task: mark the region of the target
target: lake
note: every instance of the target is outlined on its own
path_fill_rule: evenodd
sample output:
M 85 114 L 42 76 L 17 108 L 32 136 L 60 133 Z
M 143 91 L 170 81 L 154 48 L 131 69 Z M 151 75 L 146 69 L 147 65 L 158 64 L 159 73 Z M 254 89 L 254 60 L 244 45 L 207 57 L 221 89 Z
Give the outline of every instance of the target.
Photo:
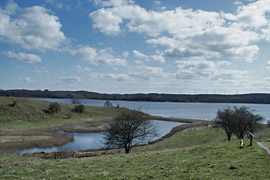
M 79 150 L 96 149 L 104 148 L 104 132 L 86 133 L 79 133 L 75 132 L 73 133 L 65 133 L 66 134 L 74 137 L 74 141 L 68 143 L 62 146 L 57 146 L 49 148 L 33 148 L 20 150 L 19 153 L 25 154 L 24 153 L 44 152 L 48 152 L 67 151 L 75 151 Z M 186 123 L 177 122 L 165 121 L 155 120 L 151 120 L 151 123 L 156 127 L 158 135 L 154 138 L 152 140 L 158 139 L 169 133 L 172 128 L 179 125 L 186 124 Z M 148 144 L 150 140 L 149 139 L 142 143 L 144 144 Z M 65 132 L 58 132 L 60 133 L 64 133 Z
M 131 109 L 138 109 L 149 114 L 154 115 L 166 117 L 186 118 L 195 119 L 208 120 L 212 120 L 215 118 L 216 114 L 219 109 L 223 109 L 228 107 L 232 107 L 237 106 L 235 107 L 246 106 L 255 113 L 260 115 L 265 119 L 263 123 L 266 123 L 270 118 L 270 104 L 244 104 L 222 103 L 190 103 L 168 102 L 155 102 L 133 101 L 118 101 L 112 100 L 111 103 L 115 106 L 119 105 L 121 107 L 125 107 Z M 104 106 L 105 100 L 99 100 L 84 99 L 80 100 L 81 104 L 93 106 Z M 44 100 L 48 101 L 66 103 L 72 103 L 72 99 L 59 99 L 39 98 L 40 100 Z

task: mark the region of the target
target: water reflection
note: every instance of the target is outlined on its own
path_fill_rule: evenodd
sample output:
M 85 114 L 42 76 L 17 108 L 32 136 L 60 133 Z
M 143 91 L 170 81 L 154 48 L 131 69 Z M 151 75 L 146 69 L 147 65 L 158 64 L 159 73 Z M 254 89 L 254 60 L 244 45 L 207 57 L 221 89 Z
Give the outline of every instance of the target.
M 105 144 L 104 136 L 104 132 L 86 133 L 79 133 L 76 132 L 72 133 L 64 133 L 66 134 L 74 137 L 74 141 L 68 143 L 62 146 L 51 147 L 49 148 L 33 148 L 21 150 L 19 153 L 27 153 L 42 152 L 46 152 L 67 151 L 85 150 L 90 149 L 100 149 L 105 147 L 104 142 Z M 186 124 L 184 123 L 167 121 L 153 120 L 151 120 L 151 123 L 156 127 L 158 135 L 153 140 L 157 139 L 169 133 L 172 128 L 179 125 Z M 148 143 L 148 141 L 150 140 L 145 140 L 147 141 L 142 143 Z M 65 132 L 61 132 L 59 133 L 63 133 Z

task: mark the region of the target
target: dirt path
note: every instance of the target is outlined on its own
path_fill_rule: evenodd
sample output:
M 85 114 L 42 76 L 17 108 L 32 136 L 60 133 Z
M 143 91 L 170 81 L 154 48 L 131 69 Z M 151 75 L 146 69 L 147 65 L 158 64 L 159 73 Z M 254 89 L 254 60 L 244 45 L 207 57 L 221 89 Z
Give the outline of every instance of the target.
M 261 147 L 268 155 L 269 157 L 270 155 L 270 149 L 264 146 L 261 142 L 257 142 L 257 145 Z

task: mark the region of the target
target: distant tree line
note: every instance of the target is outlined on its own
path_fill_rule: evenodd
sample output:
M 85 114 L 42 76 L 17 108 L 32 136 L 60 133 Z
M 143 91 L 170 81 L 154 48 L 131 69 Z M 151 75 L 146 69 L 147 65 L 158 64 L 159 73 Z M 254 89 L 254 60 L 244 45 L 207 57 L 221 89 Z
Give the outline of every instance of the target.
M 91 99 L 110 100 L 114 100 L 137 101 L 142 101 L 165 102 L 194 102 L 217 103 L 245 103 L 266 104 L 270 104 L 270 94 L 244 94 L 230 95 L 208 94 L 189 95 L 185 94 L 159 94 L 155 93 L 143 94 L 106 94 L 93 92 L 81 91 L 55 91 L 43 90 L 45 91 L 39 90 L 0 90 L 0 96 L 26 97 L 43 98 L 57 98 L 80 99 Z

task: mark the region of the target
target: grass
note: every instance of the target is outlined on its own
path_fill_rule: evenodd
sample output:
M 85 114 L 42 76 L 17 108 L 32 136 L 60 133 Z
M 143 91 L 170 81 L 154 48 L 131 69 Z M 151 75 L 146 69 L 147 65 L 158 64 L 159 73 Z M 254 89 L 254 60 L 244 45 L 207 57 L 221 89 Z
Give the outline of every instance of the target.
M 246 147 L 239 149 L 239 141 L 234 136 L 231 142 L 226 141 L 226 136 L 223 130 L 207 127 L 190 130 L 181 131 L 161 142 L 147 146 L 137 147 L 132 149 L 130 154 L 124 154 L 124 150 L 112 150 L 96 152 L 99 156 L 87 158 L 76 158 L 49 160 L 44 158 L 40 155 L 0 154 L 0 179 L 36 179 L 118 179 L 122 180 L 127 179 L 230 179 L 270 179 L 270 159 L 262 149 L 256 145 L 256 141 L 264 141 L 270 138 L 270 127 L 263 126 L 255 135 L 253 146 L 247 146 L 249 140 L 245 140 Z M 86 112 L 82 114 L 73 113 L 70 119 L 66 118 L 66 113 L 70 112 L 74 106 L 69 104 L 61 104 L 62 110 L 56 114 L 48 114 L 44 112 L 49 106 L 48 102 L 39 101 L 21 98 L 0 98 L 0 130 L 6 130 L 7 127 L 11 130 L 26 129 L 37 127 L 47 127 L 77 122 L 87 119 L 97 119 L 105 117 L 111 117 L 125 109 L 97 107 L 86 107 Z M 23 137 L 1 137 L 5 140 L 15 141 Z M 15 106 L 13 101 L 16 101 Z
M 35 128 L 44 127 L 48 127 L 61 125 L 73 123 L 86 120 L 97 120 L 103 118 L 113 117 L 114 116 L 121 111 L 126 110 L 125 108 L 103 107 L 86 106 L 84 113 L 77 113 L 73 111 L 75 105 L 71 104 L 61 104 L 61 111 L 57 113 L 52 114 L 48 113 L 48 109 L 50 102 L 31 99 L 24 98 L 4 97 L 0 97 L 0 130 L 19 130 Z
M 39 140 L 46 140 L 52 137 L 48 136 L 0 136 L 0 143 L 10 142 L 23 141 Z
M 141 147 L 129 154 L 119 154 L 77 159 L 69 159 L 47 160 L 36 157 L 12 154 L 0 155 L 0 179 L 80 179 L 270 179 L 270 160 L 262 149 L 255 144 L 250 147 L 246 146 L 242 149 L 239 149 L 239 144 L 238 140 L 234 139 L 230 142 L 224 140 L 225 134 L 218 130 L 211 128 L 203 128 L 205 129 L 196 130 L 189 132 L 180 132 L 160 143 L 153 145 L 150 151 Z M 200 137 L 203 140 L 208 140 L 209 134 L 213 134 L 217 133 L 222 135 L 212 137 L 213 141 L 208 141 L 202 144 L 196 139 Z M 184 139 L 177 142 L 172 142 L 177 139 Z

